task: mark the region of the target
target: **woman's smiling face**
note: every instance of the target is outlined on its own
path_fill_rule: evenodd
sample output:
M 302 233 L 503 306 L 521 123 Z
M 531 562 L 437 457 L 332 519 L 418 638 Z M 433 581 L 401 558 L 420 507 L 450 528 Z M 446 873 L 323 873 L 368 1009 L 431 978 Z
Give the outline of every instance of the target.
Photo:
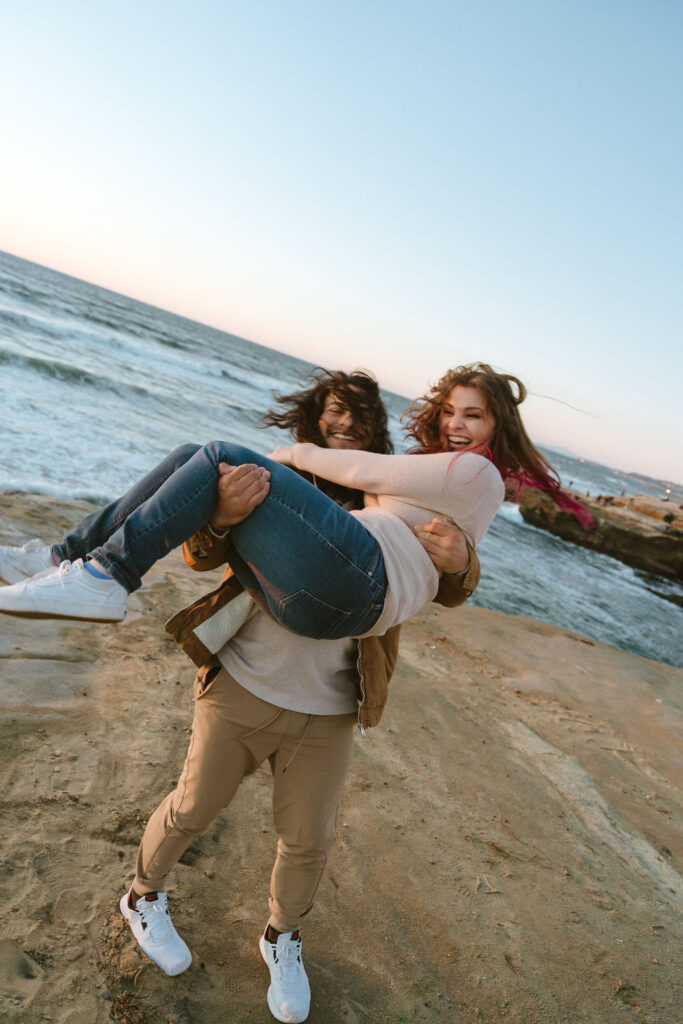
M 439 420 L 439 439 L 443 450 L 464 451 L 490 445 L 495 431 L 495 419 L 488 409 L 486 398 L 478 388 L 474 386 L 456 385 L 443 402 Z

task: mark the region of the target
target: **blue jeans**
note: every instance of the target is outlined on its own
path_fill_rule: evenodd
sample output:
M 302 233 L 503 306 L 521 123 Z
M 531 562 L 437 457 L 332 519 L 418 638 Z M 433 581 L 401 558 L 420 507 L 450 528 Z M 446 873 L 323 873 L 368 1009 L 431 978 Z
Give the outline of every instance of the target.
M 122 497 L 97 510 L 85 518 L 66 534 L 60 543 L 53 545 L 51 550 L 60 562 L 64 560 L 75 561 L 80 558 L 85 559 L 90 552 L 104 544 L 133 511 L 143 502 L 154 494 L 165 481 L 197 452 L 201 446 L 196 444 L 187 444 L 177 448 Z
M 177 450 L 119 500 L 84 520 L 55 551 L 56 555 L 83 557 L 86 553 L 97 559 L 128 592 L 139 588 L 142 576 L 154 563 L 206 525 L 216 504 L 219 463 L 235 466 L 250 463 L 267 468 L 271 472 L 269 496 L 241 523 L 231 528 L 230 563 L 239 581 L 291 632 L 318 639 L 334 639 L 362 634 L 372 627 L 381 614 L 386 593 L 386 578 L 381 550 L 375 538 L 351 515 L 296 473 L 240 445 L 224 442 L 213 442 L 202 447 L 186 446 Z

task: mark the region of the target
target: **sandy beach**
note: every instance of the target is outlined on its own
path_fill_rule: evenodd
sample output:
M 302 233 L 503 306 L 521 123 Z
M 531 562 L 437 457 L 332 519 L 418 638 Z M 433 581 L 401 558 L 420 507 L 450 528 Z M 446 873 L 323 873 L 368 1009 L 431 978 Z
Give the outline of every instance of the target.
M 505 1022 L 509 1024 L 672 1024 L 680 1019 L 681 801 L 683 672 L 537 621 L 466 607 L 450 612 L 432 605 L 403 629 L 401 654 L 382 724 L 357 740 L 353 769 L 338 819 L 338 840 L 304 936 L 304 956 L 313 992 L 310 1024 Z M 207 577 L 191 574 L 177 551 L 157 565 L 131 603 L 132 614 L 119 626 L 0 617 L 1 881 L 0 1022 L 69 1024 L 254 1024 L 271 1020 L 265 1001 L 268 975 L 258 952 L 274 850 L 268 768 L 246 781 L 232 804 L 182 858 L 168 893 L 175 921 L 195 955 L 188 972 L 168 980 L 140 953 L 118 910 L 118 899 L 131 879 L 137 846 L 147 816 L 175 783 L 184 759 L 191 724 L 193 667 L 162 630 L 164 620 L 207 587 Z M 92 507 L 83 502 L 0 492 L 0 543 L 20 543 L 36 535 L 53 541 Z

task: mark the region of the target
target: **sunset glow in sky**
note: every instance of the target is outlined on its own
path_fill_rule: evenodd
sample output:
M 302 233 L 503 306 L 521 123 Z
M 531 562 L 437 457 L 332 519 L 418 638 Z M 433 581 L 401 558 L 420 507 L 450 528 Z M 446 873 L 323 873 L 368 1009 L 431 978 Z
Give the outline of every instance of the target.
M 389 389 L 413 396 L 450 366 L 481 358 L 522 377 L 532 392 L 525 416 L 533 438 L 618 467 L 683 482 L 681 260 L 681 5 L 643 0 L 362 0 L 274 0 L 100 4 L 27 0 L 5 17 L 0 48 L 3 142 L 0 170 L 0 249 L 327 366 L 369 366 Z

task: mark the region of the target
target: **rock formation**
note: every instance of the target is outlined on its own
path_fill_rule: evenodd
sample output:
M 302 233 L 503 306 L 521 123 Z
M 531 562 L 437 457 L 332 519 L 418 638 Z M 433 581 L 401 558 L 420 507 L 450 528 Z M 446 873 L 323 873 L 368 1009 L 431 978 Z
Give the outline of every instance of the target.
M 591 530 L 585 529 L 574 514 L 558 507 L 549 496 L 537 490 L 524 487 L 519 497 L 520 512 L 525 521 L 570 541 L 609 555 L 635 568 L 674 579 L 683 580 L 683 504 L 643 495 L 621 497 L 600 495 L 594 498 L 570 492 L 594 517 L 596 526 Z

